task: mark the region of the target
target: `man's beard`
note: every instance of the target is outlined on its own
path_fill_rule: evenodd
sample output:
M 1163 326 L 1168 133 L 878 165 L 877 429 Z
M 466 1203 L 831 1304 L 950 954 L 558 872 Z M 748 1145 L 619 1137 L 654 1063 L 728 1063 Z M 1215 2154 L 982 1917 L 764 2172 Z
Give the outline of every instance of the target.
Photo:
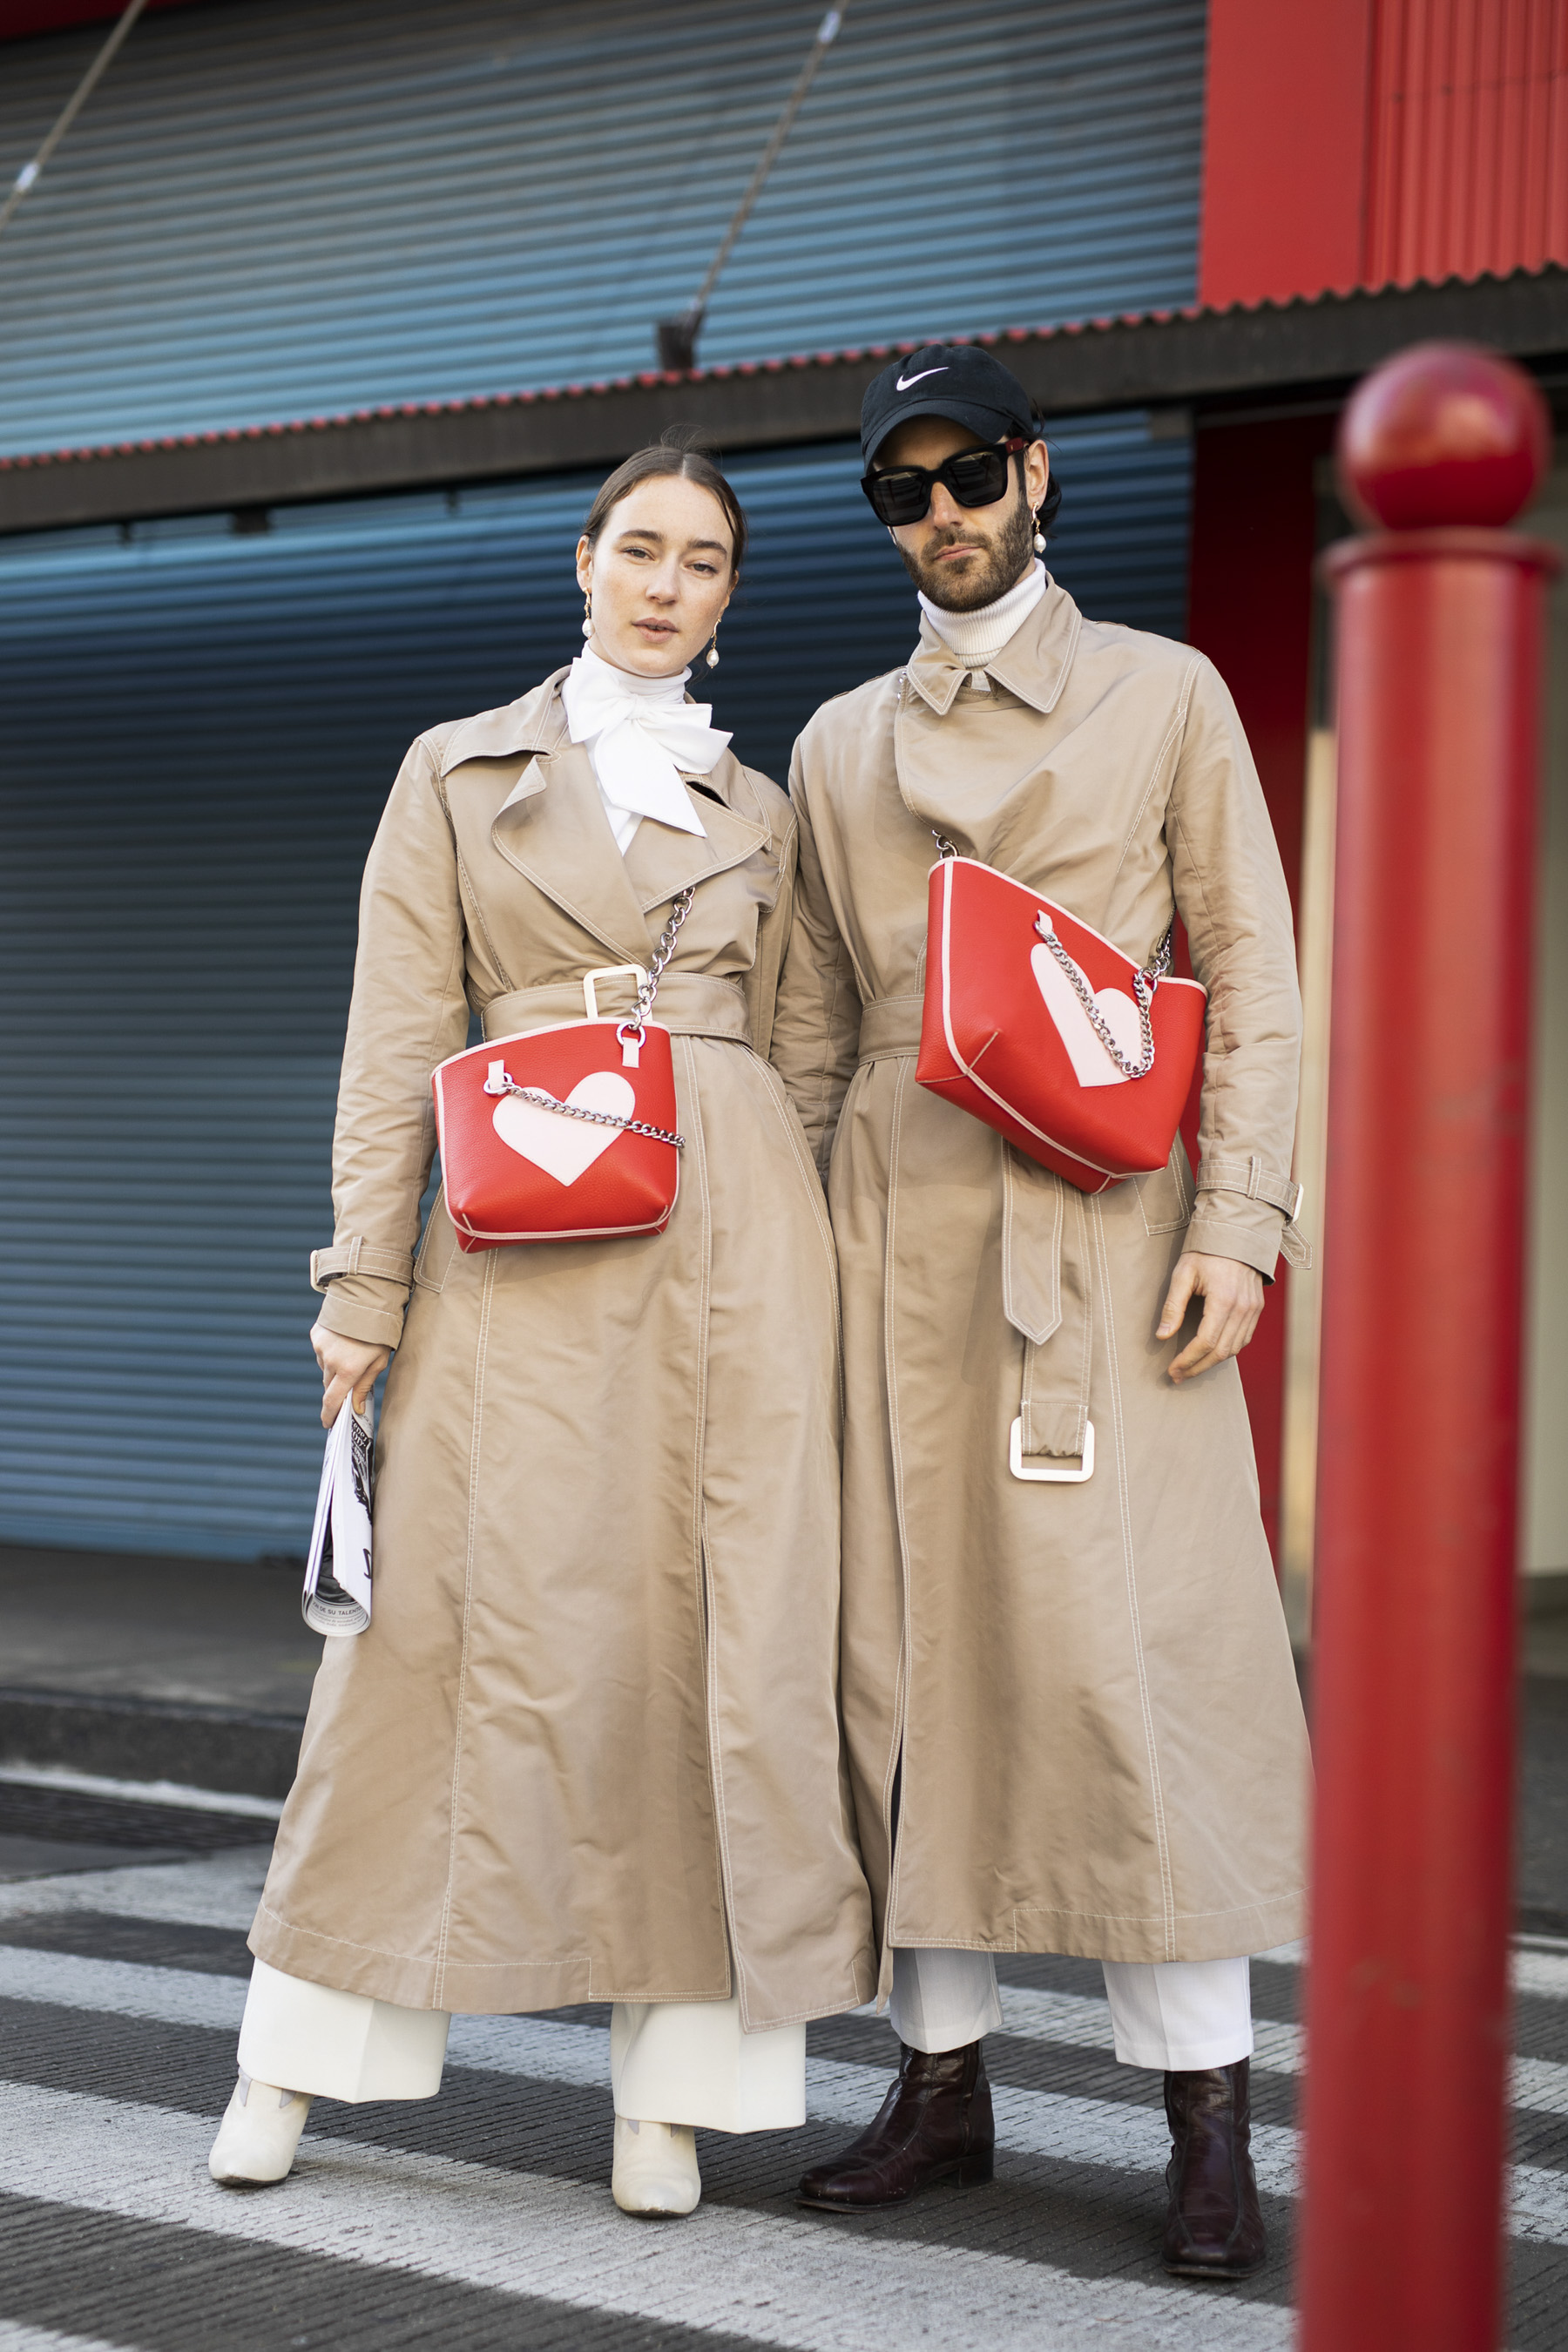
M 977 537 L 973 528 L 944 527 L 916 555 L 900 544 L 899 552 L 914 584 L 940 609 L 956 613 L 972 612 L 996 601 L 1018 582 L 1031 561 L 1035 522 L 1026 499 L 1020 495 L 1009 511 L 999 536 L 985 543 L 984 551 L 969 562 L 960 577 L 952 566 L 936 560 L 942 549 Z

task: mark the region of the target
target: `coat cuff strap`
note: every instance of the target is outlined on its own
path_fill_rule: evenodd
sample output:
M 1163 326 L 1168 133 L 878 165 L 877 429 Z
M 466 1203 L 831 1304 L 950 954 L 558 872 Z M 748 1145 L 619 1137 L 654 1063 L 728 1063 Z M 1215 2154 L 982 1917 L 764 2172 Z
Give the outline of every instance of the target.
M 370 1244 L 362 1236 L 353 1236 L 349 1241 L 310 1253 L 310 1282 L 313 1291 L 325 1292 L 330 1283 L 340 1276 L 367 1275 L 407 1286 L 412 1281 L 412 1252 L 398 1251 Z
M 1196 1192 L 1225 1191 L 1242 1194 L 1248 1199 L 1260 1200 L 1282 1212 L 1289 1223 L 1296 1221 L 1303 1200 L 1303 1187 L 1296 1181 L 1270 1174 L 1256 1154 L 1244 1160 L 1204 1156 L 1196 1175 Z

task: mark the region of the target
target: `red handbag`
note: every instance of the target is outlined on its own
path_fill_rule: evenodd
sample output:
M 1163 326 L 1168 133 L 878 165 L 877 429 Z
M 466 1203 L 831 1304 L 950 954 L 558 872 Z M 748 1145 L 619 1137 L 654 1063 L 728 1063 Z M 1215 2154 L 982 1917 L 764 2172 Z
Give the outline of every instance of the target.
M 647 972 L 638 966 L 606 967 L 584 975 L 584 1019 L 485 1043 L 443 1061 L 432 1076 L 446 1205 L 465 1253 L 514 1244 L 655 1234 L 668 1223 L 678 1198 L 680 1150 L 670 1032 L 647 1017 L 693 894 L 688 889 L 677 903 Z M 637 1009 L 626 1022 L 598 1018 L 595 982 L 624 972 L 638 981 Z
M 1135 1172 L 1159 1170 L 1168 1159 L 1203 1045 L 1206 992 L 1194 981 L 1167 978 L 1170 933 L 1149 968 L 1141 969 L 1097 932 L 1041 895 L 946 845 L 930 877 L 926 980 L 917 1081 L 1001 1132 L 1016 1148 L 1087 1192 L 1097 1192 Z

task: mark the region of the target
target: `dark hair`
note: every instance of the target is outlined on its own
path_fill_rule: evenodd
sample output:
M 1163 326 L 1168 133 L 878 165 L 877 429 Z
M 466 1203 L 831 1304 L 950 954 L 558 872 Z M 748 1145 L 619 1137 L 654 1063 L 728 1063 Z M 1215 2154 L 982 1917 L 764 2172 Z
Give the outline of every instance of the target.
M 722 508 L 732 536 L 731 571 L 738 575 L 747 540 L 747 520 L 735 491 L 711 457 L 671 432 L 658 444 L 643 448 L 629 457 L 608 477 L 596 494 L 583 530 L 591 545 L 595 545 L 614 508 L 642 482 L 655 478 L 676 477 L 691 481 L 710 491 Z
M 1042 532 L 1049 533 L 1060 507 L 1063 495 L 1062 486 L 1054 463 L 1051 467 L 1047 494 L 1037 512 L 1037 522 Z M 1031 439 L 1046 440 L 1046 420 L 1037 407 L 1026 422 L 1019 423 L 1016 429 L 1028 434 Z

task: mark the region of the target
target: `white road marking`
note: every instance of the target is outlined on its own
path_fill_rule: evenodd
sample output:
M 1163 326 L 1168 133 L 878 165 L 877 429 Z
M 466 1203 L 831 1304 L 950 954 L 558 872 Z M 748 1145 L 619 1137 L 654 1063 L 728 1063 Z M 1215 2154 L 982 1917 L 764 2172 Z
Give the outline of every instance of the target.
M 1555 1950 L 1536 1946 L 1514 1948 L 1511 1963 L 1512 1984 L 1515 1994 L 1527 1994 L 1568 2001 L 1568 1947 Z
M 215 1812 L 276 1822 L 281 1817 L 282 1801 L 240 1794 L 230 1795 L 167 1780 L 140 1781 L 81 1772 L 63 1766 L 0 1765 L 0 1783 L 133 1801 L 183 1810 Z
M 86 2011 L 237 2032 L 247 1988 L 238 1979 L 8 1947 L 0 1948 L 0 1996 Z M 1169 2156 L 1169 2138 L 1161 2109 L 992 2084 L 1002 2158 L 1018 2155 L 1158 2177 Z M 447 2056 L 457 2065 L 591 2088 L 608 2087 L 608 2032 L 603 2028 L 532 2017 L 455 2017 Z M 807 2109 L 813 2119 L 859 2129 L 876 2109 L 891 2071 L 815 2058 L 807 2063 Z M 1517 2236 L 1568 2246 L 1568 2174 L 1528 2166 L 1512 2168 L 1510 2224 Z M 1300 2135 L 1287 2126 L 1254 2126 L 1252 2146 L 1260 2187 L 1279 2196 L 1296 2194 Z M 1568 2069 L 1529 2062 L 1549 2084 L 1551 2097 L 1521 2101 L 1554 2113 L 1568 2111 Z M 1074 2023 L 1098 2031 L 1098 2022 L 1075 2014 L 1101 2006 L 1080 1997 L 1050 1995 L 1034 1998 L 1075 2002 Z
M 101 2340 L 34 2327 L 0 2318 L 0 2352 L 122 2352 L 122 2348 L 110 2346 Z
M 1000 1988 L 1005 2032 L 1020 2038 L 1040 2040 L 1112 2054 L 1113 2042 L 1107 2003 L 1090 1997 L 1004 1986 Z M 1533 2112 L 1568 2116 L 1568 2064 L 1516 2056 L 1511 2064 L 1510 2095 L 1512 2105 Z M 1260 2069 L 1298 2075 L 1304 2068 L 1306 2029 L 1297 2024 L 1256 2020 L 1254 2062 Z
M 74 1911 L 93 1911 L 175 1924 L 219 1927 L 247 1933 L 253 1921 L 270 1856 L 268 1846 L 233 1849 L 180 1863 L 139 1865 L 68 1874 L 0 1885 L 0 1925 L 9 1919 Z
M 681 2223 L 639 2223 L 616 2213 L 606 2189 L 335 2140 L 302 2143 L 300 2169 L 279 2188 L 241 2195 L 215 2189 L 205 2174 L 211 2120 L 72 2093 L 0 2085 L 0 2187 L 38 2199 L 305 2252 L 679 2326 L 723 2331 L 795 2352 L 887 2352 L 889 2311 L 898 2311 L 900 2342 L 953 2352 L 1081 2352 L 1086 2342 L 1121 2352 L 1289 2352 L 1293 2315 L 1284 2307 L 1124 2279 L 1088 2282 L 1016 2257 L 871 2238 L 826 2222 L 705 2204 Z

